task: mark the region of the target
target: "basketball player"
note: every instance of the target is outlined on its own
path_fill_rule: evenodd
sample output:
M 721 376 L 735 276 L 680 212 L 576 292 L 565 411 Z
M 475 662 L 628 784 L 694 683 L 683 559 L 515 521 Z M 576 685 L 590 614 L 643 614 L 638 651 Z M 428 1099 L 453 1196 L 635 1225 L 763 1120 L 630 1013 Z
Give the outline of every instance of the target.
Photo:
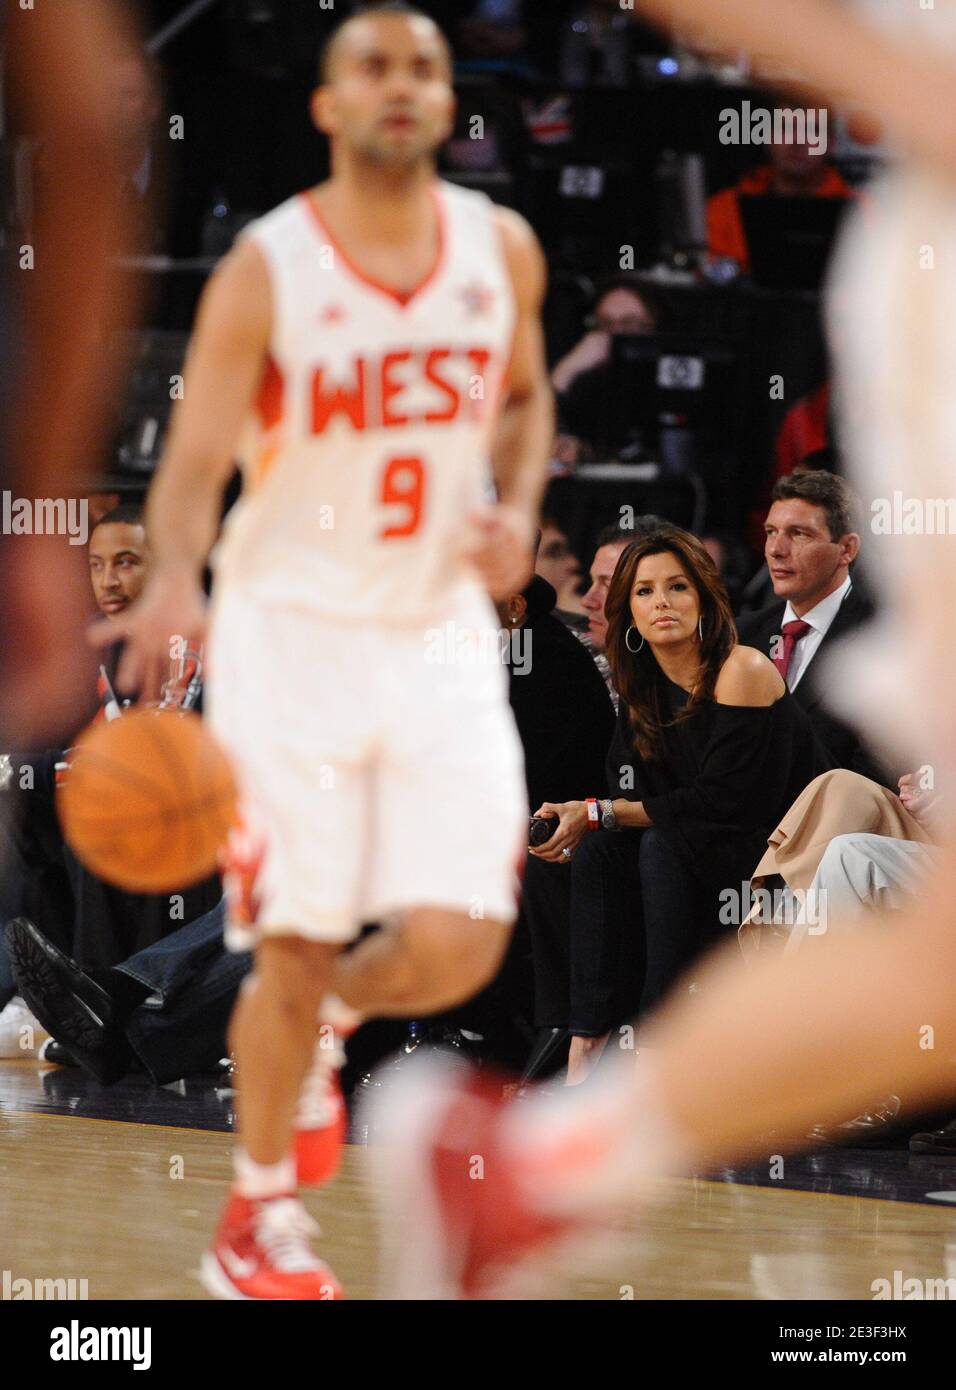
M 146 511 L 156 567 L 137 608 L 109 625 L 130 639 L 119 685 L 152 683 L 173 632 L 199 640 L 205 627 L 200 572 L 215 535 L 220 497 L 237 446 L 245 467 L 245 490 L 216 555 L 209 643 L 208 715 L 234 761 L 246 793 L 245 870 L 255 866 L 257 969 L 238 1006 L 232 1036 L 238 1067 L 241 1125 L 234 1191 L 202 1271 L 208 1289 L 230 1298 L 331 1298 L 340 1286 L 307 1243 L 312 1224 L 294 1195 L 298 1179 L 327 1177 L 342 1124 L 319 1028 L 333 1022 L 329 992 L 361 1014 L 415 1016 L 443 1010 L 473 994 L 496 974 L 515 916 L 515 873 L 528 828 L 521 759 L 501 662 L 457 660 L 459 649 L 486 650 L 497 625 L 492 601 L 520 590 L 531 575 L 534 532 L 554 422 L 539 317 L 545 281 L 542 253 L 524 220 L 478 195 L 435 181 L 435 153 L 453 129 L 452 58 L 442 33 L 426 15 L 404 5 L 374 5 L 345 21 L 324 56 L 311 116 L 331 140 L 332 177 L 254 222 L 212 278 L 200 308 L 186 366 L 184 393 Z M 365 921 L 386 921 L 385 929 L 344 954 Z M 314 1048 L 315 1061 L 304 1088 L 312 1114 L 293 1117 Z
M 799 957 L 744 969 L 736 945 L 697 974 L 698 994 L 674 996 L 641 1037 L 639 1054 L 625 1053 L 584 1091 L 504 1107 L 497 1094 L 434 1062 L 409 1070 L 384 1103 L 378 1125 L 393 1134 L 385 1156 L 392 1197 L 414 1230 L 415 1270 L 399 1255 L 396 1265 L 414 1296 L 488 1295 L 501 1271 L 560 1236 L 590 1227 L 616 1205 L 649 1201 L 654 1178 L 757 1155 L 770 1132 L 774 1153 L 801 1146 L 817 1117 L 853 1113 L 882 1093 L 899 1090 L 914 1104 L 956 1094 L 956 834 L 951 826 L 938 870 L 917 908 L 855 941 L 830 931 Z M 907 146 L 914 164 L 884 180 L 872 215 L 854 214 L 830 278 L 830 316 L 844 412 L 844 446 L 854 458 L 855 483 L 866 496 L 948 497 L 955 493 L 952 386 L 956 359 L 956 3 L 876 0 L 862 16 L 826 0 L 647 0 L 646 9 L 724 46 L 782 59 L 801 73 L 807 88 L 862 104 Z M 956 764 L 952 614 L 956 605 L 956 537 L 924 534 L 887 537 L 875 575 L 884 585 L 894 624 L 841 660 L 843 685 L 853 697 L 881 733 L 890 718 L 908 746 L 945 749 L 937 777 L 951 778 Z M 482 1155 L 484 1182 L 472 1181 L 475 1155 Z

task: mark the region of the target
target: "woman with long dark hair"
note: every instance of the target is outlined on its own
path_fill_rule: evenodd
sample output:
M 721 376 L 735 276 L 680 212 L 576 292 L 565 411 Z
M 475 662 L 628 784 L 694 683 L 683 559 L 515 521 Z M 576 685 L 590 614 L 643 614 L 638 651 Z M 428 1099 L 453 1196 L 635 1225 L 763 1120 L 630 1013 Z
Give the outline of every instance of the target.
M 609 800 L 544 803 L 535 814 L 558 816 L 557 830 L 537 854 L 572 866 L 572 1031 L 581 1038 L 600 1038 L 634 1013 L 648 1014 L 692 961 L 720 935 L 739 924 L 746 885 L 775 825 L 806 785 L 832 764 L 774 664 L 759 651 L 739 644 L 727 594 L 714 563 L 698 538 L 676 526 L 664 525 L 632 542 L 620 557 L 607 597 L 608 657 L 621 707 L 608 758 Z M 580 1057 L 590 1046 L 579 1042 L 573 1051 L 572 1080 Z

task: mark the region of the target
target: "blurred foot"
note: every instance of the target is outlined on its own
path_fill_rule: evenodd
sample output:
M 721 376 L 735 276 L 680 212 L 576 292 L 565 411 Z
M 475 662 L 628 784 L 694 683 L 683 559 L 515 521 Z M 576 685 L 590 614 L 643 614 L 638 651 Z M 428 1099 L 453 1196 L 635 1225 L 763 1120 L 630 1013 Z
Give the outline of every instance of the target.
M 403 1299 L 470 1299 L 495 1297 L 496 1288 L 530 1255 L 579 1229 L 576 1223 L 559 1215 L 544 1215 L 533 1208 L 513 1154 L 505 1141 L 503 1119 L 513 1108 L 502 1099 L 502 1080 L 474 1072 L 437 1052 L 418 1056 L 384 1087 L 370 1093 L 366 1121 L 381 1143 L 373 1151 L 385 1192 L 387 1239 L 393 1245 L 386 1270 L 383 1297 Z

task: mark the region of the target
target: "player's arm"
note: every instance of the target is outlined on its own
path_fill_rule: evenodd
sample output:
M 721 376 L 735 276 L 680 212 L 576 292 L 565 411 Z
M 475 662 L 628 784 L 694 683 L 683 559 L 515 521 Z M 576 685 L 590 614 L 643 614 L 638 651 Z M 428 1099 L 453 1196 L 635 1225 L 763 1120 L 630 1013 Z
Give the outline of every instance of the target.
M 161 671 L 167 667 L 171 634 L 189 639 L 202 640 L 205 608 L 201 585 L 202 570 L 218 530 L 223 490 L 234 465 L 234 456 L 243 420 L 250 409 L 263 374 L 270 334 L 271 300 L 267 266 L 254 244 L 245 238 L 216 270 L 203 293 L 184 368 L 183 395 L 173 412 L 168 440 L 149 494 L 145 523 L 155 559 L 152 574 L 141 598 L 124 619 L 98 625 L 94 640 L 104 643 L 121 635 L 129 640 L 118 678 L 121 688 L 157 689 Z
M 800 80 L 782 79 L 779 85 L 847 105 L 860 105 L 885 121 L 916 157 L 931 163 L 951 177 L 956 176 L 956 107 L 953 102 L 954 62 L 933 49 L 933 12 L 915 12 L 913 19 L 914 37 L 925 41 L 916 47 L 893 40 L 834 0 L 638 0 L 638 8 L 662 25 L 705 40 L 726 50 L 744 49 L 757 59 L 781 59 L 800 74 Z
M 501 418 L 492 458 L 500 502 L 521 509 L 536 526 L 555 429 L 554 397 L 548 374 L 541 316 L 547 281 L 545 257 L 536 236 L 523 218 L 507 209 L 499 209 L 496 213 L 516 300 L 517 317 Z
M 4 95 L 17 129 L 38 139 L 38 170 L 29 238 L 34 258 L 30 271 L 13 269 L 19 301 L 15 394 L 2 420 L 4 485 L 27 497 L 75 498 L 97 473 L 113 387 L 104 348 L 112 331 L 132 319 L 131 277 L 118 275 L 110 262 L 110 248 L 125 241 L 128 214 L 103 178 L 104 159 L 118 135 L 108 122 L 105 95 L 112 49 L 138 40 L 125 6 L 108 0 L 96 5 L 18 5 L 15 0 L 0 0 L 6 15 L 8 91 Z M 59 535 L 33 535 L 4 548 L 3 593 L 11 641 L 5 650 L 0 722 L 4 739 L 35 747 L 58 745 L 69 732 L 95 678 L 95 666 L 81 639 L 89 607 L 83 550 Z
M 555 429 L 553 395 L 547 371 L 541 313 L 546 287 L 546 268 L 543 252 L 527 221 L 507 209 L 495 210 L 516 302 L 516 323 L 499 424 L 492 452 L 492 465 L 498 493 L 498 505 L 472 516 L 469 555 L 494 598 L 503 599 L 522 589 L 533 570 L 533 542 Z
M 270 333 L 271 309 L 268 273 L 263 256 L 247 238 L 225 259 L 213 275 L 202 297 L 184 368 L 183 395 L 173 411 L 168 441 L 150 492 L 145 520 L 157 569 L 187 571 L 198 579 L 217 533 L 223 490 L 234 466 L 235 452 L 243 420 L 251 407 L 263 373 Z
M 10 74 L 15 104 L 27 131 L 39 138 L 44 176 L 38 180 L 33 231 L 35 262 L 31 272 L 20 276 L 24 293 L 23 391 L 12 423 L 11 459 L 19 485 L 31 495 L 70 496 L 92 476 L 109 406 L 109 382 L 105 382 L 103 345 L 129 314 L 130 280 L 111 267 L 111 248 L 124 240 L 130 218 L 120 199 L 104 186 L 103 161 L 117 140 L 106 97 L 110 54 L 139 38 L 122 7 L 111 0 L 94 6 L 41 6 L 25 9 L 10 1 L 8 9 Z

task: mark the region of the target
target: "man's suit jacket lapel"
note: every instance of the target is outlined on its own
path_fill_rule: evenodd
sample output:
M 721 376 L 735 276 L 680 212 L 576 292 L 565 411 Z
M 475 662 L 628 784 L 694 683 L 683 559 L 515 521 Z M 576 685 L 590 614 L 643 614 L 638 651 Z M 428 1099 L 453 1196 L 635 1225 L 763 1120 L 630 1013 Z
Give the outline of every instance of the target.
M 809 666 L 805 671 L 793 692 L 794 698 L 808 713 L 818 707 L 824 698 L 825 686 L 821 679 L 821 658 L 831 643 L 866 619 L 872 610 L 855 585 L 851 586 L 825 635 L 817 649 Z M 780 601 L 767 610 L 766 617 L 756 635 L 761 650 L 770 657 L 772 640 L 780 637 L 786 602 Z
M 851 586 L 827 631 L 817 649 L 809 666 L 801 678 L 794 693 L 795 697 L 806 711 L 811 712 L 824 702 L 831 681 L 824 676 L 825 663 L 823 659 L 834 643 L 865 620 L 872 611 L 855 586 Z

